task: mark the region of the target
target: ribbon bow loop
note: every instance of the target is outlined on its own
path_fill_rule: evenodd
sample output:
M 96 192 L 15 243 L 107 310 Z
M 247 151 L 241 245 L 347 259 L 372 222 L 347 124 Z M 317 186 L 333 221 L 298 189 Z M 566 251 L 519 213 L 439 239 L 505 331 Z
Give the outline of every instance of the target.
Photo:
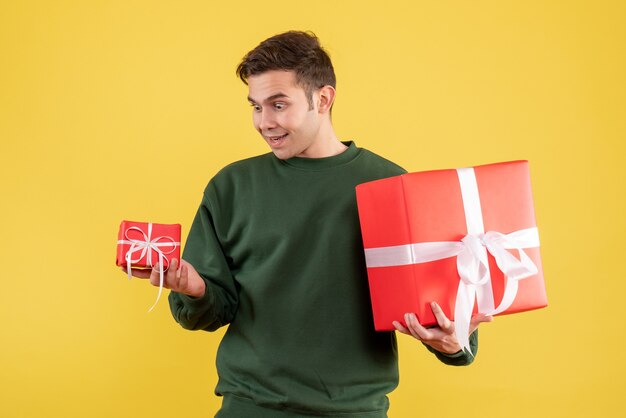
M 493 256 L 499 269 L 504 273 L 508 280 L 520 280 L 531 276 L 538 273 L 538 268 L 528 256 L 523 249 L 524 248 L 539 246 L 539 241 L 537 228 L 528 228 L 505 235 L 501 233 L 493 231 L 487 232 L 484 236 L 484 242 L 487 249 Z M 510 253 L 507 249 L 516 249 L 520 256 L 519 260 Z

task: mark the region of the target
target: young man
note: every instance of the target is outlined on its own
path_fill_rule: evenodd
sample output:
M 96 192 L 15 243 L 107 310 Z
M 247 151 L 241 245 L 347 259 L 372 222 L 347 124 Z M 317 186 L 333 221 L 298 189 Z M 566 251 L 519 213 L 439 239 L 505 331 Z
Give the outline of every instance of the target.
M 164 284 L 172 290 L 169 299 L 173 316 L 186 329 L 211 331 L 229 325 L 217 355 L 219 381 L 215 392 L 225 398 L 217 417 L 270 418 L 310 416 L 339 417 L 387 417 L 388 395 L 398 384 L 396 339 L 393 332 L 374 332 L 355 194 L 356 184 L 405 173 L 402 168 L 350 142 L 340 142 L 333 129 L 330 115 L 335 96 L 335 76 L 331 61 L 312 33 L 288 32 L 267 39 L 244 57 L 236 72 L 248 86 L 255 127 L 271 149 L 270 153 L 233 163 L 223 169 L 209 182 L 192 226 L 180 264 L 173 259 Z M 473 357 L 461 350 L 453 334 L 454 325 L 433 305 L 440 327 L 424 329 L 411 313 L 405 317 L 408 329 L 396 323 L 396 329 L 423 342 L 444 364 L 468 365 Z M 151 284 L 158 285 L 159 279 L 156 267 L 150 276 Z M 489 318 L 478 317 L 473 320 L 472 329 Z M 477 335 L 472 333 L 471 346 L 477 349 Z M 134 275 L 148 278 L 137 270 Z

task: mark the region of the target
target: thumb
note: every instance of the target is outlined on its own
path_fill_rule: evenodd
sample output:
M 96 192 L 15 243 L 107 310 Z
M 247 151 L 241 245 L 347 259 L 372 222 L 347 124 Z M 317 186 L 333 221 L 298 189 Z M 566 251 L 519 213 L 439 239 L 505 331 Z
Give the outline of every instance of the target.
M 492 315 L 478 314 L 472 317 L 470 324 L 470 333 L 471 333 L 477 329 L 480 323 L 487 322 L 492 322 L 494 318 L 493 317 Z

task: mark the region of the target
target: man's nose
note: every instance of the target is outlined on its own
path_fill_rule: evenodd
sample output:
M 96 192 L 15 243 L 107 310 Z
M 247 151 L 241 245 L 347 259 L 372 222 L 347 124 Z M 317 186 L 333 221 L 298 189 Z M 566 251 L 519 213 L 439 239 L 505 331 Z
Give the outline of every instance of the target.
M 271 112 L 262 110 L 259 115 L 259 126 L 258 126 L 261 131 L 265 131 L 276 127 L 276 122 Z

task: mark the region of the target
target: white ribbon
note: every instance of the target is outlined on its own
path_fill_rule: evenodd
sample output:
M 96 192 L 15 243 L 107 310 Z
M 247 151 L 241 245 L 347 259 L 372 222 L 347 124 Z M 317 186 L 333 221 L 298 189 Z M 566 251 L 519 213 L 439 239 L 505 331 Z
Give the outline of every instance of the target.
M 138 227 L 134 226 L 127 228 L 124 233 L 126 240 L 118 240 L 118 244 L 131 245 L 125 256 L 129 279 L 132 279 L 131 265 L 140 261 L 145 257 L 147 267 L 153 267 L 152 256 L 152 251 L 156 252 L 158 256 L 159 272 L 160 276 L 159 289 L 156 300 L 148 312 L 152 311 L 159 301 L 162 293 L 164 281 L 164 273 L 169 268 L 169 264 L 164 269 L 164 261 L 168 261 L 165 255 L 174 252 L 177 246 L 180 246 L 180 242 L 175 241 L 174 239 L 168 236 L 161 236 L 152 238 L 152 223 L 148 223 L 147 234 Z M 127 233 L 132 230 L 139 231 L 143 236 L 143 240 L 130 238 Z M 163 251 L 159 247 L 173 247 L 168 251 Z M 136 253 L 140 254 L 135 258 L 131 257 Z M 159 242 L 163 240 L 168 240 L 165 242 Z
M 387 247 L 365 249 L 366 264 L 368 268 L 397 266 L 429 262 L 457 256 L 457 270 L 460 277 L 455 306 L 455 333 L 458 341 L 462 348 L 473 354 L 469 345 L 469 329 L 475 298 L 478 302 L 478 312 L 488 315 L 493 315 L 503 312 L 511 306 L 517 294 L 519 280 L 535 275 L 538 271 L 537 267 L 522 249 L 540 246 L 537 227 L 529 228 L 506 234 L 494 231 L 484 232 L 483 220 L 475 174 L 472 168 L 457 169 L 462 195 L 468 233 L 461 241 L 427 242 Z M 502 300 L 496 309 L 491 285 L 487 251 L 493 256 L 498 267 L 506 277 L 506 284 Z M 508 249 L 518 249 L 519 260 L 510 253 Z

